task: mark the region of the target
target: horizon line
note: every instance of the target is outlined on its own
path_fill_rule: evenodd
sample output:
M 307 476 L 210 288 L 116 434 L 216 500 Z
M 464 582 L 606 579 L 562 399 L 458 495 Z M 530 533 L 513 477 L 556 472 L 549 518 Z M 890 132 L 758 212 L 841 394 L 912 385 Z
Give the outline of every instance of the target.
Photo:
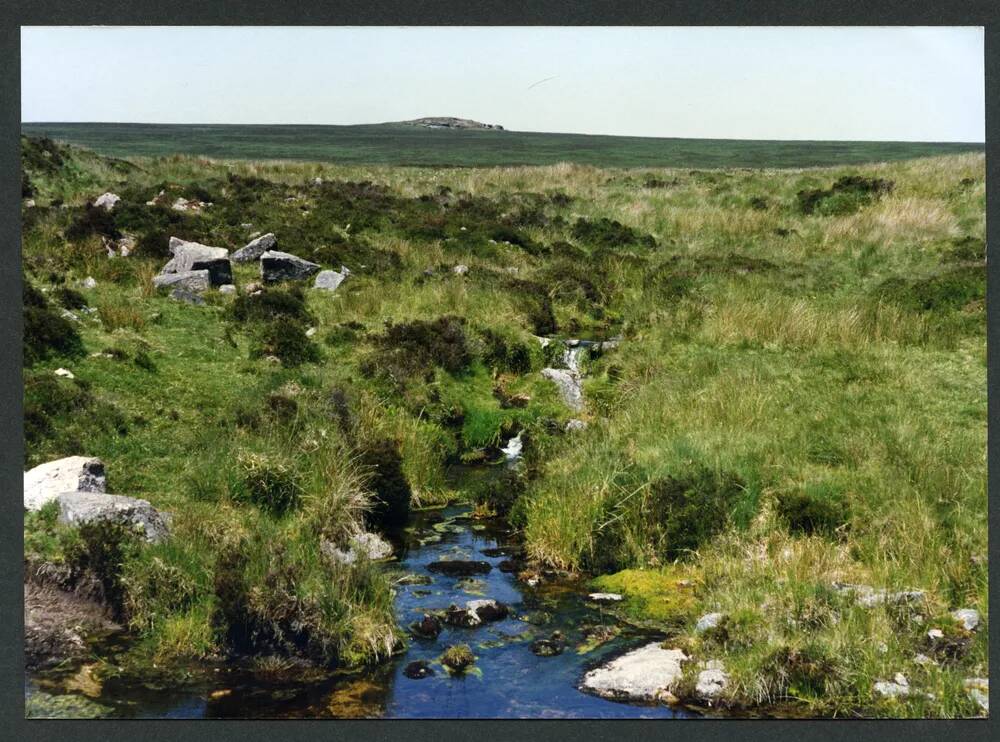
M 664 140 L 723 141 L 780 142 L 857 143 L 959 144 L 976 145 L 985 147 L 986 141 L 961 140 L 883 139 L 815 139 L 811 138 L 793 139 L 722 137 L 660 136 L 622 134 L 605 134 L 584 132 L 524 130 L 518 130 L 505 128 L 501 130 L 491 129 L 456 129 L 460 131 L 476 131 L 491 132 L 498 136 L 510 133 L 565 135 L 597 137 Z M 161 126 L 175 126 L 264 127 L 268 126 L 297 127 L 360 127 L 383 126 L 393 124 L 407 124 L 415 119 L 369 123 L 338 124 L 324 123 L 240 123 L 121 121 L 20 121 L 21 125 L 61 125 L 66 124 Z

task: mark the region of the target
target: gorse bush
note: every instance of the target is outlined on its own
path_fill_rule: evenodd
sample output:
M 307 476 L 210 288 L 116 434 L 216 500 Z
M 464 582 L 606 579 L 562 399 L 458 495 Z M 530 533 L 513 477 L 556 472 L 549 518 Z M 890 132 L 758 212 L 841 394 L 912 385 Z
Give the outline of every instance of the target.
M 283 366 L 294 367 L 307 363 L 317 363 L 321 358 L 320 348 L 306 334 L 306 330 L 299 321 L 286 316 L 262 323 L 253 329 L 253 341 L 251 349 L 251 357 L 256 358 L 272 356 L 280 360 Z
M 399 380 L 405 380 L 418 375 L 425 375 L 437 367 L 454 374 L 467 369 L 472 360 L 466 337 L 464 319 L 452 316 L 444 316 L 432 321 L 420 320 L 404 323 L 389 323 L 381 336 L 376 337 L 374 341 L 378 350 L 368 367 L 369 374 L 386 373 Z
M 792 531 L 805 534 L 819 534 L 832 535 L 849 524 L 850 518 L 850 510 L 846 499 L 838 489 L 829 486 L 811 485 L 803 489 L 779 494 L 777 502 L 777 512 L 785 520 Z

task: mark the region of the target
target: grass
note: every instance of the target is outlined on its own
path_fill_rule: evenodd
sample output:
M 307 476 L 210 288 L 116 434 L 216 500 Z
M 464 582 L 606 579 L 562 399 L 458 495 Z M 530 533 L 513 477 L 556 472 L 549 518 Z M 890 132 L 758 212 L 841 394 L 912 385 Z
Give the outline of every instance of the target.
M 143 497 L 174 514 L 174 539 L 129 553 L 121 579 L 123 609 L 142 641 L 138 649 L 161 664 L 235 651 L 357 664 L 383 659 L 397 643 L 388 587 L 372 566 L 336 567 L 320 559 L 321 540 L 343 541 L 389 502 L 418 507 L 457 497 L 444 473 L 448 462 L 482 458 L 510 435 L 523 431 L 524 463 L 499 489 L 473 494 L 482 512 L 508 513 L 535 561 L 588 573 L 600 589 L 624 593 L 628 618 L 661 630 L 698 661 L 721 659 L 733 679 L 719 703 L 739 709 L 790 703 L 805 715 L 954 716 L 978 713 L 961 681 L 987 675 L 985 275 L 985 174 L 981 152 L 862 165 L 773 170 L 660 168 L 604 169 L 582 164 L 467 169 L 139 156 L 122 165 L 79 149 L 23 141 L 36 206 L 24 209 L 24 272 L 39 294 L 25 297 L 40 330 L 25 341 L 38 350 L 25 372 L 27 465 L 79 452 L 104 458 L 112 491 Z M 249 298 L 255 266 L 235 266 L 238 298 L 209 292 L 205 306 L 184 305 L 148 288 L 172 234 L 234 250 L 258 231 L 276 233 L 280 248 L 352 274 L 334 294 L 279 285 Z M 539 372 L 558 355 L 531 335 L 621 339 L 617 349 L 583 357 L 585 409 L 574 414 Z M 858 605 L 832 586 L 838 581 L 926 593 L 920 612 Z M 56 523 L 33 515 L 25 521 L 27 548 L 48 561 L 70 558 Z M 145 203 L 159 192 L 214 202 L 200 215 L 173 213 Z M 895 702 L 877 697 L 872 684 L 902 671 L 919 692 Z M 60 347 L 51 328 L 65 300 L 75 307 L 78 341 Z M 132 235 L 142 247 L 127 258 L 107 258 L 101 239 L 110 230 Z M 85 204 L 107 189 L 123 196 L 109 224 L 89 213 Z M 962 606 L 978 608 L 984 624 L 965 636 L 948 615 Z M 698 634 L 694 623 L 709 611 L 727 617 L 718 631 Z M 892 182 L 860 197 L 854 183 Z M 942 628 L 948 641 L 928 646 L 930 628 Z M 563 432 L 572 416 L 587 421 L 586 430 Z M 813 209 L 802 209 L 802 192 L 819 192 Z M 917 653 L 935 658 L 935 666 L 914 664 Z M 62 365 L 74 372 L 72 381 L 51 373 Z M 383 459 L 391 471 L 382 479 L 372 474 Z
M 179 154 L 236 159 L 273 159 L 335 162 L 341 164 L 364 164 L 483 167 L 551 164 L 573 162 L 601 167 L 675 167 L 682 168 L 823 166 L 893 160 L 983 150 L 982 144 L 886 142 L 795 142 L 653 138 L 507 131 L 437 130 L 394 124 L 342 126 L 190 125 L 23 122 L 22 133 L 37 137 L 43 136 L 87 147 L 106 155 L 129 158 Z M 658 179 L 648 175 L 644 182 Z

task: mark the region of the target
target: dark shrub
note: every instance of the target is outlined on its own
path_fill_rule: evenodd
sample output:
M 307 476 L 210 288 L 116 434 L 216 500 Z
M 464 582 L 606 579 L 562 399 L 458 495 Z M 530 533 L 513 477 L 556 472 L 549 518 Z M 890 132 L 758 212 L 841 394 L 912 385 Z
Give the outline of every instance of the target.
M 297 507 L 301 493 L 301 485 L 293 469 L 283 463 L 271 460 L 265 457 L 251 454 L 241 456 L 239 460 L 240 475 L 230 488 L 230 494 L 235 501 L 252 504 L 273 515 L 280 516 Z
M 531 353 L 529 348 L 522 343 L 507 337 L 487 327 L 481 333 L 485 346 L 483 359 L 486 364 L 499 371 L 507 371 L 519 374 L 528 373 L 531 369 Z
M 79 292 L 65 286 L 61 286 L 52 292 L 56 300 L 60 305 L 69 310 L 82 309 L 88 306 L 86 298 Z
M 849 523 L 850 517 L 849 505 L 839 490 L 827 486 L 815 485 L 800 491 L 782 493 L 778 498 L 778 513 L 788 524 L 789 530 L 795 533 L 832 535 Z
M 632 245 L 650 248 L 656 247 L 656 240 L 649 234 L 644 235 L 631 228 L 626 226 L 615 220 L 611 220 L 602 217 L 594 222 L 580 217 L 572 228 L 572 237 L 592 245 L 612 249 Z
M 34 194 L 34 189 L 26 172 L 22 170 L 21 187 L 21 194 L 22 198 L 31 198 Z
M 427 374 L 435 365 L 451 373 L 457 373 L 467 368 L 472 359 L 467 344 L 463 317 L 443 316 L 433 321 L 416 320 L 408 323 L 388 324 L 384 334 L 374 339 L 378 350 L 376 364 L 397 379 L 410 377 L 422 372 Z
M 296 320 L 285 316 L 280 316 L 254 328 L 254 338 L 250 357 L 257 358 L 268 356 L 277 357 L 285 367 L 294 367 L 307 363 L 315 363 L 321 359 L 319 347 L 308 337 L 302 324 Z
M 280 318 L 291 319 L 303 323 L 311 321 L 312 317 L 306 306 L 304 293 L 300 287 L 292 286 L 286 289 L 268 288 L 256 294 L 246 294 L 238 296 L 230 307 L 229 314 L 231 319 L 242 323 L 268 321 Z
M 797 192 L 797 201 L 799 209 L 803 214 L 841 215 L 855 212 L 872 201 L 891 192 L 895 184 L 890 180 L 855 176 L 843 176 L 828 189 L 807 189 Z
M 769 207 L 769 201 L 765 198 L 756 196 L 749 199 L 749 205 L 751 209 L 756 210 L 767 210 Z
M 51 309 L 45 296 L 25 280 L 23 286 L 24 318 L 23 339 L 23 362 L 28 368 L 37 362 L 53 356 L 77 357 L 83 355 L 84 349 L 82 340 L 78 332 L 71 322 Z
M 980 263 L 986 261 L 986 244 L 984 240 L 967 235 L 965 237 L 953 240 L 952 247 L 943 255 L 944 259 L 950 262 L 973 262 Z
M 298 403 L 293 399 L 284 395 L 276 393 L 272 393 L 268 398 L 267 404 L 273 418 L 281 423 L 288 423 L 295 419 L 298 412 Z
M 137 534 L 126 529 L 122 524 L 105 520 L 100 520 L 81 524 L 74 537 L 70 537 L 65 549 L 65 558 L 75 572 L 90 572 L 100 584 L 100 601 L 109 607 L 117 619 L 123 618 L 124 590 L 122 582 L 123 564 L 130 551 L 138 546 Z
M 116 225 L 115 218 L 111 212 L 102 207 L 95 206 L 90 201 L 79 210 L 71 223 L 64 232 L 66 239 L 73 241 L 78 241 L 92 235 L 97 235 L 115 239 L 121 237 L 121 233 Z
M 351 412 L 350 398 L 347 390 L 338 387 L 331 390 L 327 398 L 327 402 L 326 406 L 329 417 L 337 422 L 338 427 L 343 434 L 349 438 L 353 437 L 354 423 L 354 418 Z
M 525 486 L 520 476 L 513 469 L 505 469 L 498 476 L 488 478 L 473 489 L 473 500 L 478 505 L 487 507 L 499 516 L 505 516 L 511 511 L 519 497 L 525 492 Z
M 213 624 L 218 634 L 222 636 L 227 646 L 238 652 L 248 652 L 252 649 L 254 629 L 249 609 L 248 589 L 246 577 L 247 558 L 239 547 L 231 546 L 223 551 L 218 557 L 214 571 L 215 611 L 213 615 Z
M 835 659 L 820 646 L 808 645 L 801 648 L 785 646 L 778 648 L 769 655 L 762 664 L 761 672 L 768 681 L 781 690 L 782 695 L 795 697 L 824 695 L 828 684 L 836 682 L 842 672 Z
M 382 439 L 369 444 L 360 451 L 360 463 L 368 469 L 367 486 L 373 493 L 371 508 L 366 514 L 366 522 L 371 526 L 383 529 L 398 528 L 405 524 L 410 510 L 411 489 L 402 470 L 402 458 L 396 443 L 388 439 Z
M 952 268 L 922 279 L 914 280 L 898 277 L 888 279 L 879 285 L 874 292 L 875 298 L 893 302 L 907 309 L 924 312 L 953 309 L 959 309 L 973 301 L 985 298 L 986 286 L 986 275 L 983 267 L 978 265 Z
M 643 519 L 651 528 L 650 540 L 656 553 L 669 562 L 696 550 L 725 527 L 744 490 L 744 482 L 735 475 L 702 467 L 681 475 L 665 477 L 652 482 L 642 505 Z

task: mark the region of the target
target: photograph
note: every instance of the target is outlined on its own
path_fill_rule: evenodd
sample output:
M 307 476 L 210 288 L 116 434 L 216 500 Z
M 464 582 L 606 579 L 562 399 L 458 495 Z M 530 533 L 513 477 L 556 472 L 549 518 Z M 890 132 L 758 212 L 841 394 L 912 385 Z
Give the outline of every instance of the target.
M 731 720 L 733 735 L 755 720 L 968 719 L 985 730 L 989 713 L 987 426 L 986 27 L 981 25 L 667 26 L 21 25 L 19 158 L 21 258 L 4 269 L 21 280 L 23 432 L 23 667 L 16 681 L 26 720 L 86 719 L 93 734 L 119 720 L 568 719 Z

